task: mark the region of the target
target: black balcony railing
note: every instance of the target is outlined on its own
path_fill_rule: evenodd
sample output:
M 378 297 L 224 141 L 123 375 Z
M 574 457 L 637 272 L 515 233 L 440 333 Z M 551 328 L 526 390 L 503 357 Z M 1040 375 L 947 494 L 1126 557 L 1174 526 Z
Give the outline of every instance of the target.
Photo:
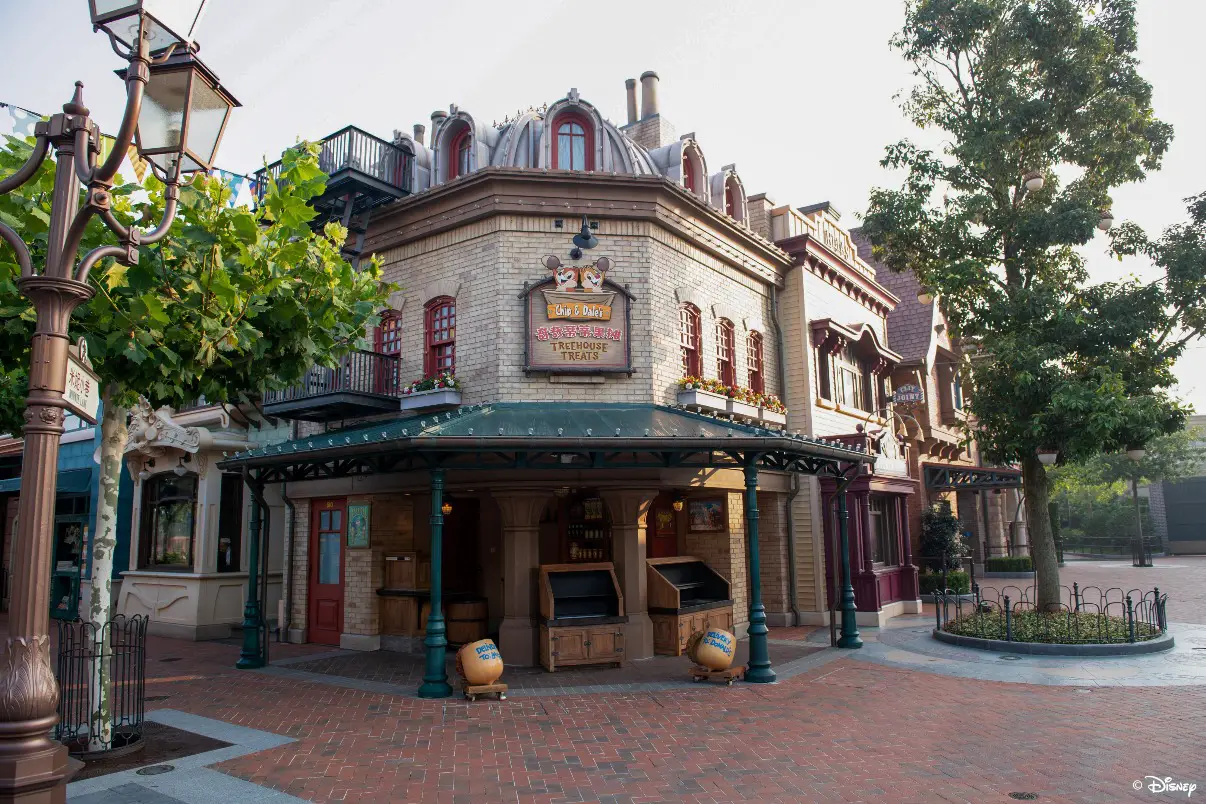
M 410 194 L 413 155 L 408 151 L 353 126 L 349 126 L 321 140 L 322 148 L 319 158 L 319 167 L 330 177 L 324 198 L 356 192 L 366 197 L 372 206 Z M 279 161 L 256 172 L 257 203 L 262 201 L 267 189 L 267 179 L 279 180 L 283 162 Z
M 315 366 L 307 372 L 300 383 L 285 389 L 264 392 L 264 412 L 270 415 L 319 421 L 398 410 L 402 384 L 399 358 L 395 355 L 363 351 L 354 351 L 345 356 L 335 368 Z

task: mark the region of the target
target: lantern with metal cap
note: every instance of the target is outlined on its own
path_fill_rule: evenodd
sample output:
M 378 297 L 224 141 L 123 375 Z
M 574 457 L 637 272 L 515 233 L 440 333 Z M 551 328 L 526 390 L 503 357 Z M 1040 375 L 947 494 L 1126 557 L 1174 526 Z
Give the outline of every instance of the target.
M 187 49 L 194 40 L 196 29 L 205 10 L 207 0 L 93 0 L 89 0 L 91 19 L 95 30 L 102 29 L 115 41 L 124 44 L 127 48 L 135 49 L 141 20 L 147 18 L 144 36 L 148 39 L 149 53 L 162 52 L 168 48 L 182 46 Z

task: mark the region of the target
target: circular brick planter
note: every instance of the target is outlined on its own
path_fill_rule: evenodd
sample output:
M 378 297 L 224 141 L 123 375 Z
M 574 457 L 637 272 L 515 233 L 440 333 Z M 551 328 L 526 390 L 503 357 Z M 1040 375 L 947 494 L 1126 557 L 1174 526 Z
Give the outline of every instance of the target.
M 936 640 L 949 644 L 982 650 L 1013 654 L 1080 657 L 1141 655 L 1171 650 L 1174 646 L 1173 636 L 1168 633 L 1153 639 L 1131 643 L 1091 644 L 1067 644 L 1022 642 L 985 639 L 954 634 L 934 628 L 932 634 Z

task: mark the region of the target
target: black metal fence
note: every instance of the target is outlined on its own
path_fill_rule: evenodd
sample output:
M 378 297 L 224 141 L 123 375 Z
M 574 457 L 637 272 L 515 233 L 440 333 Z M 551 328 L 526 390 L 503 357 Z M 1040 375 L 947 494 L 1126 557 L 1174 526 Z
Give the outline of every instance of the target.
M 101 627 L 99 636 L 93 623 L 80 620 L 58 622 L 58 651 L 56 673 L 60 689 L 59 722 L 55 728 L 55 739 L 68 745 L 72 753 L 92 753 L 99 749 L 89 745 L 94 731 L 99 725 L 91 721 L 97 705 L 94 676 L 98 664 L 107 670 L 109 710 L 111 715 L 112 737 L 109 750 L 115 751 L 132 747 L 141 740 L 144 715 L 147 618 L 137 615 L 131 618 L 118 615 Z
M 344 356 L 336 368 L 314 366 L 306 372 L 300 384 L 285 389 L 264 392 L 265 405 L 342 393 L 357 393 L 393 397 L 401 397 L 400 361 L 397 355 L 356 350 Z
M 1074 583 L 1071 587 L 1061 586 L 1061 599 L 1057 607 L 1040 612 L 1035 601 L 1035 587 L 1008 586 L 986 590 L 973 585 L 971 602 L 951 593 L 936 592 L 936 629 L 968 636 L 1009 641 L 1071 644 L 1136 642 L 1156 638 L 1167 631 L 1166 607 L 1167 595 L 1155 587 L 1151 590 L 1087 587 Z

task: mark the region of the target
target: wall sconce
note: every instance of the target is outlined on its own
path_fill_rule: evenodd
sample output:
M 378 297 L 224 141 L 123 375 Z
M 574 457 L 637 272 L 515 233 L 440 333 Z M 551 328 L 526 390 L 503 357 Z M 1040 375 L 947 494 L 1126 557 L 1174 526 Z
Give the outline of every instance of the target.
M 172 470 L 176 476 L 181 477 L 188 473 L 188 468 L 184 465 L 188 459 L 187 456 L 182 455 L 178 460 L 178 464 Z
M 675 512 L 681 512 L 683 509 L 685 501 L 682 495 L 678 495 L 673 499 L 672 503 L 672 507 Z
M 143 464 L 143 468 L 139 471 L 138 475 L 139 481 L 144 481 L 148 479 L 151 474 L 149 470 L 155 466 L 155 461 L 152 457 Z
M 440 509 L 442 514 L 446 517 L 452 513 L 453 509 L 451 502 L 446 499 L 442 504 Z

